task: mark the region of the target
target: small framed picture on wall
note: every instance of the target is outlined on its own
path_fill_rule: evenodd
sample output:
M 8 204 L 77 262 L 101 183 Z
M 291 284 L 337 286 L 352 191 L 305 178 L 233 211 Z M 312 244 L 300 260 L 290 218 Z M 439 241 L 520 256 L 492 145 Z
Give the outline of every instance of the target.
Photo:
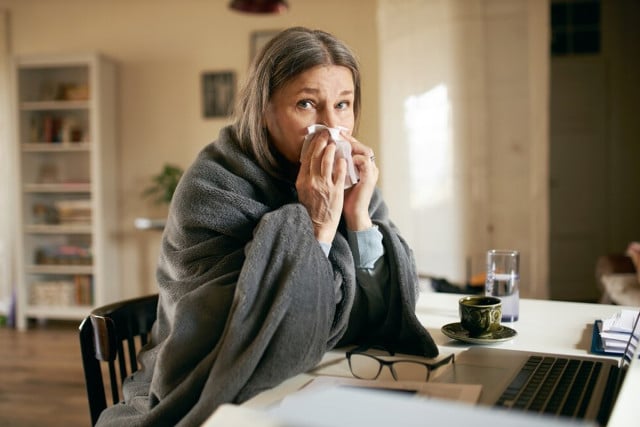
M 262 30 L 260 31 L 256 31 L 251 33 L 250 57 L 250 61 L 253 61 L 257 53 L 277 34 L 282 30 Z
M 203 118 L 217 118 L 230 116 L 234 107 L 236 87 L 236 74 L 232 71 L 224 71 L 220 72 L 203 72 L 201 78 Z

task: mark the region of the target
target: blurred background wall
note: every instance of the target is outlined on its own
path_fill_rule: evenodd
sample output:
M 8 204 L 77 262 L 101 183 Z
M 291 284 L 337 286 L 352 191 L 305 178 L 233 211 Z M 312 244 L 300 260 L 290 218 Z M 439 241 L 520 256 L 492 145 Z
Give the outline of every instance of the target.
M 639 155 L 638 87 L 638 2 L 631 0 L 601 1 L 601 51 L 595 56 L 604 70 L 605 101 L 603 141 L 605 155 L 586 155 L 581 139 L 566 140 L 554 133 L 551 113 L 556 98 L 552 71 L 558 62 L 549 55 L 552 38 L 550 19 L 551 1 L 539 0 L 290 0 L 290 12 L 275 16 L 242 15 L 228 10 L 228 0 L 0 0 L 0 182 L 0 243 L 11 258 L 13 194 L 16 185 L 9 154 L 14 148 L 11 127 L 8 70 L 12 55 L 99 51 L 114 60 L 118 67 L 118 160 L 112 171 L 119 178 L 118 213 L 121 276 L 112 278 L 123 297 L 155 292 L 155 266 L 161 233 L 135 229 L 136 217 L 163 218 L 167 210 L 140 195 L 166 162 L 187 168 L 201 148 L 215 138 L 228 119 L 205 119 L 202 114 L 200 77 L 204 71 L 233 71 L 242 83 L 249 63 L 252 33 L 300 25 L 327 30 L 347 42 L 358 55 L 363 71 L 363 112 L 358 137 L 376 149 L 382 173 L 380 183 L 394 219 L 414 249 L 420 273 L 464 282 L 471 272 L 483 269 L 483 252 L 492 247 L 508 247 L 522 250 L 522 295 L 531 297 L 588 300 L 597 296 L 592 271 L 596 254 L 623 250 L 628 240 L 640 238 Z M 568 224 L 580 224 L 564 236 L 553 232 L 558 213 L 568 213 Z M 0 301 L 6 302 L 12 280 L 10 272 L 0 272 Z M 583 75 L 584 56 L 560 59 L 578 65 L 573 75 Z M 604 212 L 596 220 L 580 221 L 596 206 Z M 575 90 L 561 94 L 562 101 L 575 106 Z M 564 195 L 554 199 L 554 186 L 567 183 Z M 555 178 L 559 166 L 575 175 Z M 598 168 L 598 180 L 580 181 Z M 570 154 L 559 158 L 557 148 Z M 568 276 L 556 272 L 572 269 Z

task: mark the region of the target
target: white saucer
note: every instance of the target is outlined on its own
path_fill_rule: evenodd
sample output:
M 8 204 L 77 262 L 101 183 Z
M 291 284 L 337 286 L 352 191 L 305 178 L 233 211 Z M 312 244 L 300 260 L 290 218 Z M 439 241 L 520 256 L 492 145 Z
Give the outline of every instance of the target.
M 507 341 L 511 339 L 517 335 L 517 333 L 514 329 L 501 325 L 499 329 L 486 336 L 474 337 L 469 336 L 469 332 L 463 328 L 459 322 L 447 324 L 440 329 L 447 337 L 461 341 L 476 344 L 492 344 Z

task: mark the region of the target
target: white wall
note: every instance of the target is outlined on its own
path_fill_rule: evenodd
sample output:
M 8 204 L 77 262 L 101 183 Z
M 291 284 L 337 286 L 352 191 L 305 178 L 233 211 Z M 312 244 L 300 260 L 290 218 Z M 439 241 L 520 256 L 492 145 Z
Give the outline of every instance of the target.
M 459 154 L 460 144 L 466 140 L 457 133 L 461 126 L 456 126 L 460 104 L 455 98 L 460 96 L 459 85 L 464 82 L 456 64 L 461 43 L 457 38 L 458 23 L 453 20 L 451 3 L 444 1 L 398 2 L 381 0 L 378 15 L 381 56 L 380 107 L 382 138 L 385 143 L 382 147 L 384 182 L 383 191 L 392 210 L 392 215 L 414 251 L 420 272 L 459 281 L 464 279 L 465 250 L 464 231 L 466 216 L 464 212 L 464 158 Z M 474 62 L 482 54 L 478 53 L 467 60 Z
M 202 119 L 200 107 L 200 76 L 203 71 L 236 71 L 238 80 L 243 80 L 248 65 L 251 31 L 279 29 L 299 25 L 328 30 L 347 42 L 359 56 L 363 72 L 363 111 L 359 137 L 378 150 L 377 43 L 375 20 L 375 4 L 368 0 L 291 1 L 291 11 L 281 16 L 269 17 L 238 14 L 229 10 L 227 0 L 126 0 L 100 1 L 73 0 L 0 0 L 0 8 L 7 11 L 10 21 L 10 53 L 14 55 L 98 51 L 118 62 L 119 160 L 112 170 L 119 178 L 119 213 L 122 277 L 113 279 L 114 284 L 121 286 L 124 297 L 155 291 L 155 265 L 160 239 L 159 232 L 135 230 L 133 223 L 136 216 L 164 216 L 165 210 L 140 197 L 141 192 L 166 161 L 186 168 L 201 148 L 216 137 L 220 128 L 227 123 L 224 119 Z
M 378 13 L 380 46 L 380 109 L 384 175 L 383 190 L 398 224 L 414 249 L 420 273 L 444 277 L 459 283 L 466 282 L 468 261 L 472 266 L 471 274 L 484 271 L 484 255 L 489 248 L 513 248 L 521 251 L 521 282 L 523 296 L 545 297 L 547 293 L 547 168 L 548 38 L 548 3 L 535 0 L 438 0 L 406 1 L 380 0 Z

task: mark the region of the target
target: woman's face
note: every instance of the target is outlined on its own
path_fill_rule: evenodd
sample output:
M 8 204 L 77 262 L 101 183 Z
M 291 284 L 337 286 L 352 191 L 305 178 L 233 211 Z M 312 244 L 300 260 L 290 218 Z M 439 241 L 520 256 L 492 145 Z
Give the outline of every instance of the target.
M 303 142 L 307 132 L 307 127 L 317 123 L 332 127 L 342 126 L 352 131 L 355 119 L 353 107 L 354 99 L 354 87 L 352 74 L 349 68 L 343 66 L 329 65 L 322 65 L 310 69 L 300 74 L 274 92 L 269 103 L 264 118 L 271 142 L 282 155 L 293 164 L 299 161 Z

